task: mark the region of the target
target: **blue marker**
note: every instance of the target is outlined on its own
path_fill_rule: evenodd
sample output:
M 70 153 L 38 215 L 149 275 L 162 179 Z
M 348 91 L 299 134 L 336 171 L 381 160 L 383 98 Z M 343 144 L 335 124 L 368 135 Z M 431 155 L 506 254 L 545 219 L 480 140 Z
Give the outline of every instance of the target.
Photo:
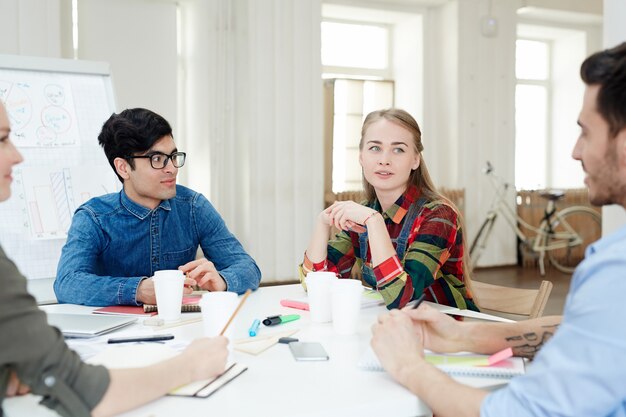
M 255 319 L 249 329 L 249 336 L 252 337 L 256 336 L 260 325 L 260 321 L 259 319 Z

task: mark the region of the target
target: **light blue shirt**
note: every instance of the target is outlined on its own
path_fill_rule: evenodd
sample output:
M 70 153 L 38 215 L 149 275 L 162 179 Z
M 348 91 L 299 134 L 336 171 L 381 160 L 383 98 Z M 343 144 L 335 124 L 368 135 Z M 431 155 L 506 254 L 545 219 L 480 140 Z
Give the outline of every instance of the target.
M 587 247 L 585 259 L 575 271 L 565 306 L 563 321 L 552 338 L 538 353 L 526 375 L 513 379 L 507 387 L 488 395 L 482 404 L 481 417 L 556 416 L 602 416 L 621 417 L 626 416 L 626 316 L 624 310 L 626 295 L 626 226 L 616 232 Z
M 262 276 L 255 262 L 245 251 L 240 243 L 229 231 L 220 215 L 203 195 L 177 184 L 177 195 L 172 199 L 162 201 L 157 208 L 151 210 L 130 200 L 124 191 L 94 198 L 79 207 L 74 215 L 58 266 L 54 289 L 59 302 L 96 306 L 119 305 L 137 305 L 136 296 L 137 287 L 143 278 L 152 276 L 158 270 L 175 269 L 195 259 L 198 247 L 202 248 L 205 257 L 212 262 L 226 282 L 229 291 L 241 293 L 248 289 L 256 289 Z

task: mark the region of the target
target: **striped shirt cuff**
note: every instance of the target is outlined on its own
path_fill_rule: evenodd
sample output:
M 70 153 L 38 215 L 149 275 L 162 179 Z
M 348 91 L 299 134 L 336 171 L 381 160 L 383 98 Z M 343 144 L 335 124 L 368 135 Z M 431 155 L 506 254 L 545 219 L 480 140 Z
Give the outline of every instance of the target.
M 379 288 L 384 285 L 398 277 L 404 270 L 400 261 L 397 255 L 393 255 L 393 256 L 384 261 L 380 264 L 374 268 L 374 273 L 377 281 L 377 285 Z
M 310 260 L 305 251 L 304 256 L 304 261 L 302 265 L 304 272 L 308 274 L 309 272 L 322 271 L 326 271 L 327 269 L 327 263 L 326 259 L 318 263 L 314 263 Z

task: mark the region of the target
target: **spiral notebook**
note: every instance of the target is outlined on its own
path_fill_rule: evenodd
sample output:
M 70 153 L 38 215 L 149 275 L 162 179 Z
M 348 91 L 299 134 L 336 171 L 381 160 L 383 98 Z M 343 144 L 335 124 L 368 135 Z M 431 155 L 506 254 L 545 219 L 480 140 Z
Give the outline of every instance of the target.
M 523 358 L 517 357 L 509 357 L 500 360 L 490 365 L 490 356 L 471 353 L 437 354 L 432 352 L 426 351 L 425 356 L 426 361 L 436 366 L 444 372 L 452 376 L 465 376 L 480 377 L 503 378 L 508 379 L 525 373 L 525 364 Z M 368 348 L 361 357 L 358 363 L 358 367 L 362 369 L 374 371 L 384 371 L 378 359 L 372 349 Z
M 181 312 L 185 313 L 186 312 L 201 312 L 201 308 L 199 304 L 201 297 L 192 295 L 183 297 L 181 307 Z M 143 313 L 149 313 L 158 312 L 157 305 L 145 304 L 143 306 Z

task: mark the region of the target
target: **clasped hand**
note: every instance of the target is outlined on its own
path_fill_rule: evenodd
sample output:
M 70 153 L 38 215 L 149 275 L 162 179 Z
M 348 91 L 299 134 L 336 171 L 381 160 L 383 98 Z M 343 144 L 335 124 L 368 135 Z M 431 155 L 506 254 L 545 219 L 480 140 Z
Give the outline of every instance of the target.
M 186 274 L 188 279 L 192 280 L 192 285 L 197 285 L 202 289 L 210 291 L 225 291 L 227 287 L 226 283 L 215 267 L 215 266 L 212 262 L 205 258 L 201 258 L 188 263 L 179 267 L 179 270 Z
M 338 229 L 347 231 L 351 230 L 358 233 L 366 232 L 364 226 L 369 217 L 376 213 L 376 211 L 368 207 L 352 201 L 340 201 L 334 203 L 320 214 L 320 217 L 323 223 L 335 227 Z

